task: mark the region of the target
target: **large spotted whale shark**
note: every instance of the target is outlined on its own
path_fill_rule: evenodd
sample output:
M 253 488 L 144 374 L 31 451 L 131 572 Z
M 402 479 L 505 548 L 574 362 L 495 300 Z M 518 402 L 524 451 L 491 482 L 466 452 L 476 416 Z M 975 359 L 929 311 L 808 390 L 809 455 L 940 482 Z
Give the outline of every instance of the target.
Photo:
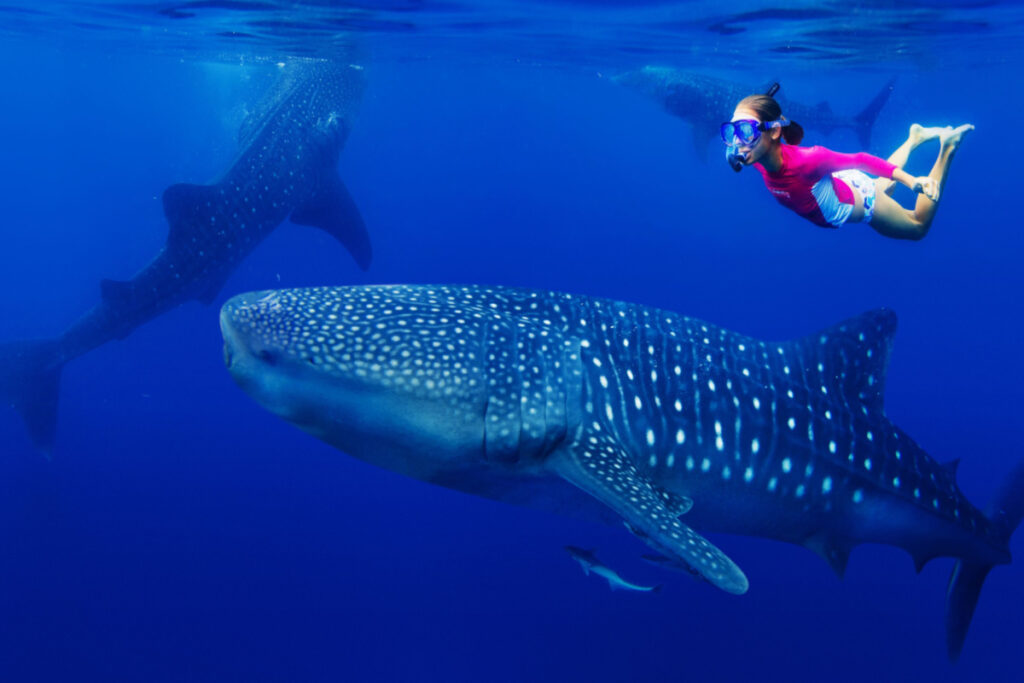
M 210 304 L 239 263 L 284 220 L 321 228 L 344 244 L 359 266 L 366 270 L 371 259 L 370 243 L 362 218 L 337 173 L 337 163 L 361 99 L 365 79 L 360 67 L 340 62 L 297 59 L 279 66 L 276 83 L 244 122 L 239 134 L 240 153 L 225 174 L 211 185 L 173 184 L 163 192 L 163 207 L 169 227 L 166 243 L 154 259 L 129 281 L 103 280 L 100 302 L 56 339 L 0 344 L 0 396 L 20 411 L 35 443 L 48 451 L 54 439 L 59 379 L 63 364 L 109 341 L 126 337 L 138 326 L 190 299 Z
M 226 363 L 237 383 L 267 409 L 351 455 L 419 479 L 490 498 L 622 522 L 672 563 L 730 593 L 745 593 L 749 581 L 735 563 L 701 534 L 708 531 L 759 536 L 803 545 L 817 552 L 841 575 L 852 547 L 867 541 L 906 548 L 919 566 L 938 555 L 957 558 L 948 596 L 947 637 L 951 657 L 958 656 L 983 580 L 992 566 L 1010 562 L 1009 537 L 1024 513 L 1024 468 L 1017 467 L 987 515 L 972 505 L 957 488 L 953 466 L 939 464 L 884 415 L 883 388 L 896 317 L 888 310 L 875 310 L 804 338 L 778 343 L 760 341 L 701 321 L 644 306 L 560 293 L 474 286 L 369 286 L 268 291 L 235 296 L 221 308 Z

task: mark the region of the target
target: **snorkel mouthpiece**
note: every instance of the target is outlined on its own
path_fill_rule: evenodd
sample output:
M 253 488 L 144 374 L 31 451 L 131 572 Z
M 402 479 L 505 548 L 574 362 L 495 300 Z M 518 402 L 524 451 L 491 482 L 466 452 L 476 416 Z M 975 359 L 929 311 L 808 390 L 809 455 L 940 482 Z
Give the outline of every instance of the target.
M 740 172 L 747 158 L 746 154 L 740 151 L 738 147 L 730 145 L 726 147 L 726 161 L 735 172 Z

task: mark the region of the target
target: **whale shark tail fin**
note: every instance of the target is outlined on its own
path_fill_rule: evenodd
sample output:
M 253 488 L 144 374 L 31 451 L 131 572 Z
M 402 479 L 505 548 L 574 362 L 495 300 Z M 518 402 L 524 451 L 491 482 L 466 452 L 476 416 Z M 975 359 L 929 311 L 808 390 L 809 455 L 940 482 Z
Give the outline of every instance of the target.
M 867 151 L 870 147 L 872 129 L 879 113 L 891 95 L 896 80 L 894 77 L 886 84 L 865 108 L 854 117 L 855 124 L 854 128 L 863 151 Z
M 951 660 L 955 662 L 959 658 L 983 583 L 993 565 L 983 562 L 961 559 L 955 564 L 950 577 L 947 593 L 946 616 L 947 651 Z M 995 527 L 997 533 L 1006 544 L 1024 517 L 1024 462 L 1020 462 L 1006 479 L 991 504 L 987 512 Z
M 12 406 L 21 414 L 33 443 L 49 457 L 53 444 L 56 427 L 59 383 L 63 362 L 60 357 L 58 343 L 50 340 L 10 342 L 0 345 L 0 399 Z
M 321 228 L 340 242 L 349 252 L 362 270 L 367 270 L 372 259 L 372 248 L 365 224 L 353 199 L 345 186 L 335 173 L 330 173 L 310 199 L 294 210 L 290 217 L 291 222 Z

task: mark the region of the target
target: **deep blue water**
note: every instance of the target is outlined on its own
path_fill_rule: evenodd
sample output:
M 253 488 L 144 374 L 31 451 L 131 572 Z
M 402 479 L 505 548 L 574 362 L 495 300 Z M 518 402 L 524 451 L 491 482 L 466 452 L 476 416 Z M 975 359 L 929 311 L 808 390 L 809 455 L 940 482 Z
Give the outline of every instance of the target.
M 852 25 L 840 43 L 834 14 L 758 15 L 756 5 L 737 8 L 747 31 L 699 4 L 654 3 L 638 9 L 575 2 L 563 5 L 494 3 L 473 22 L 472 6 L 389 3 L 359 15 L 345 39 L 366 47 L 367 94 L 338 168 L 366 220 L 375 248 L 375 264 L 364 274 L 329 236 L 286 222 L 240 266 L 214 305 L 186 304 L 65 367 L 56 448 L 48 461 L 33 448 L 15 411 L 0 409 L 0 681 L 520 681 L 524 680 L 1019 681 L 1024 563 L 994 569 L 985 587 L 960 664 L 946 662 L 942 617 L 950 559 L 936 560 L 917 576 L 907 554 L 890 547 L 859 546 L 842 581 L 806 549 L 758 539 L 714 537 L 751 578 L 751 592 L 739 598 L 641 562 L 646 547 L 620 527 L 604 527 L 482 500 L 400 477 L 347 457 L 270 415 L 237 388 L 223 367 L 217 309 L 232 294 L 267 287 L 397 282 L 484 283 L 573 291 L 660 306 L 766 339 L 794 338 L 880 305 L 901 315 L 886 391 L 887 414 L 939 461 L 961 458 L 960 487 L 982 507 L 1019 456 L 1024 356 L 1019 294 L 1024 288 L 1018 194 L 1024 180 L 1016 160 L 1021 24 L 1000 4 L 955 3 L 894 18 L 883 3 L 844 5 L 861 20 L 907 36 L 901 47 Z M 101 278 L 129 278 L 153 257 L 167 234 L 159 196 L 173 182 L 209 183 L 232 162 L 243 113 L 268 85 L 273 64 L 299 49 L 329 55 L 315 5 L 264 29 L 261 41 L 217 41 L 215 32 L 273 4 L 190 3 L 194 18 L 171 18 L 171 5 L 105 5 L 87 20 L 63 6 L 46 15 L 0 10 L 2 244 L 0 261 L 0 340 L 56 335 L 98 300 Z M 861 224 L 823 231 L 777 206 L 754 170 L 733 175 L 710 140 L 707 164 L 692 151 L 689 126 L 607 76 L 646 63 L 669 64 L 758 83 L 778 78 L 789 97 L 855 113 L 894 74 L 897 85 L 875 127 L 871 152 L 884 157 L 901 142 L 910 123 L 977 125 L 958 153 L 934 228 L 920 244 L 885 240 Z M 630 580 L 667 584 L 659 595 L 611 593 L 601 580 L 583 575 L 561 547 L 590 546 Z M 664 29 L 654 37 L 625 28 L 618 43 L 606 32 L 632 10 Z M 855 136 L 842 131 L 807 141 L 856 152 Z M 911 171 L 925 173 L 937 151 L 925 145 L 911 159 Z M 778 49 L 790 23 L 800 29 L 802 51 Z

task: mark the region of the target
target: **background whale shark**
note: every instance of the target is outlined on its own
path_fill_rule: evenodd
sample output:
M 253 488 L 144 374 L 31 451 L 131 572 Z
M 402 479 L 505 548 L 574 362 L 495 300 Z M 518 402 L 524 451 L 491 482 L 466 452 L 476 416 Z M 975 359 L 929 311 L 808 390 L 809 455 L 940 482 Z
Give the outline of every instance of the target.
M 358 458 L 419 479 L 485 497 L 621 523 L 674 564 L 732 594 L 747 592 L 748 578 L 728 556 L 703 536 L 706 531 L 751 535 L 803 545 L 820 555 L 842 576 L 851 548 L 863 542 L 885 543 L 908 550 L 919 568 L 936 556 L 957 557 L 947 601 L 947 641 L 950 657 L 958 657 L 983 581 L 991 567 L 1010 562 L 1009 537 L 1024 515 L 1024 467 L 1018 465 L 986 514 L 969 503 L 955 482 L 955 465 L 940 465 L 884 415 L 883 390 L 896 319 L 890 310 L 875 310 L 803 338 L 781 343 L 760 341 L 695 319 L 644 306 L 562 293 L 481 286 L 369 286 L 268 291 L 235 296 L 220 311 L 227 366 L 238 384 L 266 408 L 326 442 Z
M 352 198 L 336 173 L 339 155 L 349 134 L 364 90 L 365 78 L 360 66 L 324 60 L 299 59 L 280 65 L 278 80 L 242 125 L 239 135 L 240 152 L 222 177 L 209 185 L 175 184 L 163 191 L 163 208 L 169 227 L 166 242 L 154 259 L 129 281 L 101 281 L 101 302 L 72 325 L 56 340 L 11 342 L 0 345 L 0 396 L 21 412 L 34 442 L 44 450 L 51 449 L 55 431 L 60 373 L 65 363 L 113 339 L 123 339 L 141 324 L 189 300 L 211 303 L 239 263 L 285 220 L 321 228 L 341 242 L 364 271 L 371 262 L 371 246 L 365 226 Z
M 729 119 L 737 103 L 746 96 L 765 92 L 769 83 L 758 86 L 720 79 L 676 68 L 655 66 L 646 67 L 614 76 L 613 81 L 638 91 L 660 102 L 669 113 L 691 124 L 694 148 L 702 159 L 706 158 L 708 140 L 718 138 L 720 124 Z M 834 113 L 827 101 L 811 106 L 794 101 L 787 97 L 785 83 L 776 96 L 786 117 L 801 124 L 805 128 L 829 134 L 838 129 L 850 129 L 856 134 L 862 150 L 867 152 L 870 148 L 872 127 L 879 113 L 891 94 L 895 80 L 890 80 L 859 113 L 851 117 Z

